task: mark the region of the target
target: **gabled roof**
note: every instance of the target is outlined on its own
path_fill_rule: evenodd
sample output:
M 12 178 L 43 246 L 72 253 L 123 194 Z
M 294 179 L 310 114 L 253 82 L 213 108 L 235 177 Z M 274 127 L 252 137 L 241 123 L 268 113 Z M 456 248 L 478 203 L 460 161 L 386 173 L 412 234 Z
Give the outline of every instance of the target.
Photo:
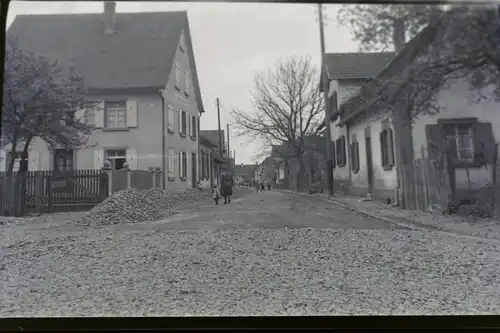
M 200 137 L 207 139 L 208 141 L 218 149 L 219 147 L 219 131 L 217 130 L 200 130 Z M 225 138 L 224 134 L 225 134 L 224 130 L 221 130 L 222 146 L 224 150 L 225 146 Z
M 374 52 L 372 53 L 334 53 L 326 54 L 326 65 L 328 72 L 329 80 L 352 79 L 365 79 L 374 77 L 394 58 L 395 54 L 394 52 Z
M 237 176 L 253 176 L 255 169 L 257 168 L 256 165 L 252 164 L 253 165 L 235 165 L 234 168 L 234 174 Z
M 7 37 L 16 37 L 21 48 L 61 61 L 62 66 L 71 66 L 84 77 L 86 85 L 91 89 L 156 88 L 164 88 L 169 78 L 182 30 L 184 32 L 188 54 L 191 62 L 192 75 L 197 100 L 200 110 L 203 110 L 188 20 L 186 11 L 169 12 L 116 13 L 115 33 L 111 35 L 104 34 L 104 13 L 88 14 L 57 14 L 17 15 L 6 33 Z

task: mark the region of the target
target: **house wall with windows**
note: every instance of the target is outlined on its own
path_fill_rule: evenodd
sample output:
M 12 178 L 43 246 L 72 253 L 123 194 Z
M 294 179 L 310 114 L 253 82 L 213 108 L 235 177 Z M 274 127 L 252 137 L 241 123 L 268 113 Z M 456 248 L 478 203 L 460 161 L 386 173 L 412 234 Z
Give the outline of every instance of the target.
M 393 203 L 396 199 L 396 194 L 394 189 L 398 186 L 398 178 L 394 153 L 393 137 L 388 133 L 393 132 L 392 117 L 385 113 L 380 113 L 365 117 L 360 119 L 348 125 L 351 181 L 351 192 L 360 196 L 365 196 L 370 192 L 374 200 Z M 369 174 L 367 147 L 368 142 L 371 146 L 371 177 Z M 369 182 L 370 177 L 372 184 L 370 189 Z M 370 137 L 369 141 L 365 138 Z
M 195 97 L 195 93 L 193 89 L 192 69 L 190 63 L 183 32 L 182 32 L 176 53 L 173 67 L 171 72 L 163 94 L 165 101 L 166 123 L 166 143 L 167 188 L 176 189 L 193 187 L 199 179 L 199 137 L 200 111 Z
M 459 80 L 450 85 L 448 89 L 441 91 L 439 98 L 440 112 L 436 116 L 426 115 L 421 115 L 415 120 L 412 130 L 415 159 L 422 157 L 422 149 L 427 156 L 429 152 L 429 140 L 435 141 L 440 140 L 443 145 L 448 139 L 448 148 L 452 148 L 453 160 L 456 165 L 455 174 L 455 184 L 458 198 L 466 194 L 469 187 L 473 190 L 492 183 L 492 166 L 493 162 L 491 154 L 487 154 L 486 159 L 487 164 L 486 168 L 477 164 L 477 153 L 483 150 L 490 151 L 494 148 L 494 144 L 499 141 L 500 131 L 500 118 L 498 114 L 500 103 L 496 102 L 492 92 L 494 88 L 486 89 L 483 93 L 488 99 L 475 103 L 474 98 L 474 93 L 470 91 L 468 84 L 465 80 Z M 440 132 L 435 139 L 431 137 L 432 128 Z

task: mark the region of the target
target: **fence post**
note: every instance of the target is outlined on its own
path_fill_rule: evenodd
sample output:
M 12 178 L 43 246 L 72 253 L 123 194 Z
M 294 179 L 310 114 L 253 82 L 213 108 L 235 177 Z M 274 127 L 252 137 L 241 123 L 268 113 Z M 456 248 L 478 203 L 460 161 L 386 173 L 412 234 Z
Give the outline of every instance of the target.
M 156 171 L 159 177 L 159 185 L 158 183 L 160 189 L 161 188 L 163 187 L 162 183 L 163 185 L 163 173 L 161 168 L 160 167 L 156 167 Z
M 149 171 L 151 172 L 152 178 L 152 188 L 155 188 L 155 169 L 152 167 L 148 167 Z
M 126 174 L 126 187 L 127 189 L 131 188 L 131 170 L 129 164 L 126 162 L 125 161 L 121 169 L 125 170 Z
M 106 160 L 105 160 L 101 169 L 101 170 L 107 174 L 108 182 L 108 196 L 111 196 L 113 192 L 112 189 L 112 166 L 110 161 Z

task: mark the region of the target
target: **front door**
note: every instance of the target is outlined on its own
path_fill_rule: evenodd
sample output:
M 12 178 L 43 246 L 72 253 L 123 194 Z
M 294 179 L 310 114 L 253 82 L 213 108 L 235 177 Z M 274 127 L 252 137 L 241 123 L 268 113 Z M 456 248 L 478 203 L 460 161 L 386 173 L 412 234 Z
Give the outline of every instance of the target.
M 192 169 L 192 176 L 191 174 L 192 182 L 192 187 L 195 188 L 197 187 L 197 160 L 196 153 L 192 153 L 192 159 L 191 163 Z
M 373 168 L 372 151 L 371 138 L 368 134 L 365 138 L 365 149 L 366 153 L 367 171 L 368 189 L 368 193 L 372 194 L 373 184 Z

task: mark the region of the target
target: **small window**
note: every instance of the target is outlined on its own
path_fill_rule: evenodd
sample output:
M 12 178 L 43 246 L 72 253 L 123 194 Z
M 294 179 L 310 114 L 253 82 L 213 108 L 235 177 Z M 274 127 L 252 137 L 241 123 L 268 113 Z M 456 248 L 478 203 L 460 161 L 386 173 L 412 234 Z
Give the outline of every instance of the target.
M 177 63 L 175 66 L 175 72 L 176 84 L 179 85 L 180 85 L 181 81 L 181 69 L 179 65 Z
M 185 152 L 180 152 L 179 155 L 179 177 L 184 180 L 187 178 L 187 153 Z
M 175 156 L 176 156 L 173 149 L 168 149 L 168 179 L 171 180 L 175 179 Z
M 394 165 L 394 159 L 393 138 L 392 129 L 388 128 L 383 130 L 380 134 L 381 159 L 381 163 L 384 170 L 391 170 Z
M 73 169 L 73 150 L 60 149 L 56 149 L 54 153 L 54 170 L 59 172 L 63 172 L 72 171 Z
M 337 166 L 342 167 L 346 165 L 346 155 L 345 136 L 343 135 L 336 140 L 336 157 Z
M 172 105 L 169 104 L 167 108 L 167 115 L 168 121 L 167 128 L 168 132 L 174 133 L 175 131 L 175 110 Z
M 192 116 L 191 119 L 192 124 L 191 127 L 191 138 L 195 139 L 197 136 L 197 120 L 195 116 Z
M 107 159 L 111 164 L 113 169 L 118 170 L 122 169 L 123 165 L 126 161 L 126 151 L 124 150 L 107 150 L 105 153 L 105 159 Z
M 180 42 L 179 41 L 179 46 L 180 50 L 184 52 L 186 49 L 185 39 L 183 35 L 181 35 Z
M 181 110 L 180 111 L 180 133 L 184 136 L 186 136 L 187 132 L 187 115 L 185 111 Z
M 359 161 L 359 143 L 356 141 L 354 141 L 351 145 L 351 168 L 354 173 L 356 173 L 358 172 L 360 168 Z
M 459 162 L 468 162 L 472 163 L 474 160 L 474 138 L 472 124 L 465 123 L 463 124 L 448 124 L 444 125 L 444 133 L 446 140 L 447 146 L 451 152 L 453 157 Z
M 105 116 L 106 124 L 105 128 L 124 128 L 127 126 L 126 121 L 126 102 L 106 102 L 105 105 L 106 118 Z
M 190 83 L 189 72 L 190 71 L 186 70 L 184 72 L 184 80 L 185 88 L 185 92 L 188 93 L 190 92 Z

